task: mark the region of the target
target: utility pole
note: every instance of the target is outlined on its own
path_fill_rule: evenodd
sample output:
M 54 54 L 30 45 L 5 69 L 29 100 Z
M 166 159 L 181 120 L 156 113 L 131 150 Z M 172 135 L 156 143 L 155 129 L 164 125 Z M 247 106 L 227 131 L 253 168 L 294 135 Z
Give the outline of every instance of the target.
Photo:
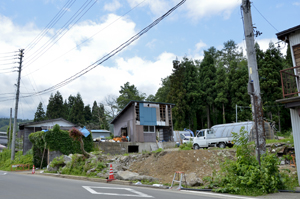
M 11 149 L 11 142 L 10 142 L 12 137 L 11 132 L 12 134 L 11 128 L 12 114 L 12 108 L 10 108 L 10 117 L 9 128 L 9 132 L 7 133 L 9 133 L 8 148 Z
M 19 71 L 18 78 L 17 88 L 16 99 L 15 109 L 14 122 L 13 132 L 12 141 L 11 158 L 11 160 L 14 160 L 15 156 L 15 138 L 17 126 L 17 119 L 18 107 L 19 97 L 20 87 L 20 83 L 22 67 L 22 62 L 23 54 L 24 49 L 20 49 L 19 52 L 19 61 L 20 59 L 18 70 L 19 68 L 18 73 Z
M 251 9 L 250 0 L 242 0 L 242 4 L 241 9 L 242 7 L 243 13 L 244 31 L 246 43 L 248 63 L 249 83 L 248 87 L 251 88 L 250 83 L 253 83 L 253 92 L 251 95 L 252 113 L 254 121 L 257 121 L 253 130 L 254 135 L 257 135 L 255 140 L 256 144 L 256 151 L 257 159 L 259 159 L 259 153 L 265 154 L 266 150 L 266 145 L 264 125 L 263 117 L 262 102 L 260 92 L 260 88 L 258 70 L 255 50 L 254 45 L 254 33 L 255 35 L 254 28 L 252 22 Z

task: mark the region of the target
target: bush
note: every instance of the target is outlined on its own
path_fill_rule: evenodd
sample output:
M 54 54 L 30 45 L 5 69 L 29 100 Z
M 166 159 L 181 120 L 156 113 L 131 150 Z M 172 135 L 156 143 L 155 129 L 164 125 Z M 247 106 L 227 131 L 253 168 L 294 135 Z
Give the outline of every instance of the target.
M 69 132 L 64 130 L 60 129 L 59 125 L 56 124 L 52 129 L 46 132 L 41 131 L 29 134 L 29 139 L 33 144 L 33 154 L 34 163 L 36 167 L 40 167 L 41 162 L 44 149 L 44 148 L 48 149 L 49 148 L 51 152 L 52 151 L 59 151 L 63 154 L 66 155 L 78 153 L 82 153 L 82 150 L 80 148 L 80 144 L 79 142 L 74 140 L 69 136 Z M 84 147 L 85 151 L 89 152 L 93 150 L 93 142 L 91 134 L 86 137 L 83 136 Z M 45 152 L 43 161 L 42 166 L 46 166 L 47 164 L 47 155 Z
M 261 167 L 259 164 L 254 154 L 255 154 L 254 146 L 251 146 L 247 141 L 247 131 L 242 127 L 239 134 L 233 133 L 234 140 L 236 149 L 236 160 L 232 160 L 228 159 L 221 165 L 221 170 L 215 177 L 212 183 L 219 188 L 214 191 L 221 192 L 226 192 L 235 194 L 248 195 L 260 195 L 277 192 L 278 189 L 292 188 L 287 186 L 291 180 L 288 176 L 284 174 L 279 172 L 278 166 L 279 162 L 278 158 L 273 154 L 269 154 L 267 153 L 261 156 Z
M 27 153 L 26 155 L 22 155 L 22 151 L 17 151 L 19 152 L 15 153 L 15 158 L 12 162 L 11 157 L 11 150 L 7 149 L 5 149 L 1 152 L 0 153 L 0 170 L 10 171 L 11 169 L 11 165 L 16 164 L 29 164 L 30 168 L 32 168 L 33 164 L 33 158 L 32 153 Z
M 192 142 L 188 142 L 188 143 L 181 144 L 179 147 L 180 149 L 178 150 L 191 150 L 193 147 L 193 143 Z

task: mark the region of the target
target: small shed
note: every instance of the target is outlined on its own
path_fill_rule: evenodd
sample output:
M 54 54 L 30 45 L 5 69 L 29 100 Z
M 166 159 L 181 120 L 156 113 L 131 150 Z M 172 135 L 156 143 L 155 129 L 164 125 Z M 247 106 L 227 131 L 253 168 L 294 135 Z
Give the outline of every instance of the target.
M 5 146 L 7 146 L 8 141 L 7 137 L 7 133 L 5 132 L 0 132 L 0 144 L 1 144 Z
M 110 137 L 111 132 L 107 130 L 103 129 L 99 129 L 101 130 L 91 130 L 92 134 L 92 138 L 94 139 L 102 137 L 106 138 L 104 137 Z
M 35 132 L 39 131 L 44 130 L 52 129 L 55 124 L 58 124 L 62 130 L 68 130 L 74 127 L 78 129 L 80 128 L 79 126 L 72 123 L 62 118 L 59 118 L 55 119 L 47 120 L 36 122 L 32 122 L 19 124 L 19 128 L 18 137 L 24 136 L 23 137 L 23 154 L 24 154 L 29 150 L 32 148 L 32 144 L 29 139 L 29 134 Z

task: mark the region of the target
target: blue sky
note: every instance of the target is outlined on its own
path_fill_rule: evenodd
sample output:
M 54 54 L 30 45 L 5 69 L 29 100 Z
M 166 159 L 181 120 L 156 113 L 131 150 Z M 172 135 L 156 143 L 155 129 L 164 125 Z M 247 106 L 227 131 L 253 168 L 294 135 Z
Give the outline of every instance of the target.
M 24 63 L 21 85 L 21 95 L 46 89 L 66 79 L 103 56 L 120 45 L 175 5 L 181 0 L 76 0 L 6 0 L 0 2 L 0 68 L 7 68 L 4 64 L 9 63 L 2 60 L 3 53 L 15 51 L 21 48 L 25 48 Z M 224 43 L 232 38 L 241 48 L 245 48 L 240 6 L 242 0 L 187 0 L 182 6 L 131 45 L 109 60 L 73 82 L 59 89 L 65 100 L 71 95 L 81 94 L 85 105 L 92 104 L 94 100 L 98 102 L 104 102 L 107 96 L 118 96 L 121 85 L 128 81 L 136 86 L 139 91 L 148 94 L 155 94 L 160 85 L 160 79 L 170 75 L 172 71 L 172 60 L 186 56 L 193 59 L 202 59 L 203 51 L 213 46 L 220 50 Z M 252 13 L 253 22 L 262 35 L 256 38 L 262 49 L 266 49 L 270 41 L 277 42 L 276 33 L 298 25 L 300 0 L 253 0 Z M 20 99 L 18 118 L 33 119 L 38 103 L 42 101 L 45 111 L 50 93 Z M 63 25 L 70 19 L 85 2 L 90 2 L 89 6 L 95 3 L 78 22 L 71 27 L 69 25 L 67 33 L 55 43 L 51 43 L 51 48 L 44 52 L 42 46 L 58 32 L 62 30 Z M 4 73 L 0 69 L 0 91 L 1 97 L 13 97 L 13 94 L 3 94 L 15 92 L 17 73 Z M 72 6 L 68 8 L 62 17 L 36 45 L 31 50 L 28 46 L 66 4 L 73 2 Z M 5 101 L 0 97 L 0 117 L 9 117 L 9 108 L 14 108 L 14 100 Z M 96 33 L 99 33 L 79 48 L 78 44 Z M 281 52 L 287 51 L 283 47 Z

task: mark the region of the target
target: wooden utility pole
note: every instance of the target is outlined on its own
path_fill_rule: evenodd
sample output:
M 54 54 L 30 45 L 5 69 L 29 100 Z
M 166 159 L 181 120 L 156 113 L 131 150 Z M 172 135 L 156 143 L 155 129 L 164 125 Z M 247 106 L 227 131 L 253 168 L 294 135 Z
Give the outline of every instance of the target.
M 11 128 L 12 114 L 12 108 L 10 108 L 10 119 L 9 126 L 9 130 L 8 134 L 9 132 L 8 144 L 8 148 L 11 149 L 11 142 L 10 142 L 12 137 L 11 132 L 12 134 Z
M 18 107 L 19 97 L 20 87 L 20 83 L 22 67 L 22 62 L 23 54 L 24 49 L 20 49 L 19 52 L 19 61 L 20 59 L 18 70 L 19 68 L 18 73 L 19 71 L 18 78 L 17 88 L 16 99 L 15 109 L 14 122 L 13 132 L 12 141 L 11 156 L 11 160 L 14 160 L 15 156 L 15 138 L 17 126 L 17 119 Z
M 252 110 L 253 120 L 256 121 L 255 128 L 253 128 L 253 132 L 256 138 L 255 140 L 256 144 L 256 149 L 258 160 L 259 158 L 259 152 L 263 155 L 266 151 L 266 145 L 264 125 L 263 117 L 262 102 L 260 92 L 260 88 L 258 70 L 256 56 L 256 52 L 254 46 L 254 28 L 252 22 L 251 9 L 251 5 L 249 0 L 242 0 L 243 19 L 244 25 L 244 31 L 246 43 L 248 63 L 249 82 L 253 83 L 253 94 L 251 94 L 251 98 Z

